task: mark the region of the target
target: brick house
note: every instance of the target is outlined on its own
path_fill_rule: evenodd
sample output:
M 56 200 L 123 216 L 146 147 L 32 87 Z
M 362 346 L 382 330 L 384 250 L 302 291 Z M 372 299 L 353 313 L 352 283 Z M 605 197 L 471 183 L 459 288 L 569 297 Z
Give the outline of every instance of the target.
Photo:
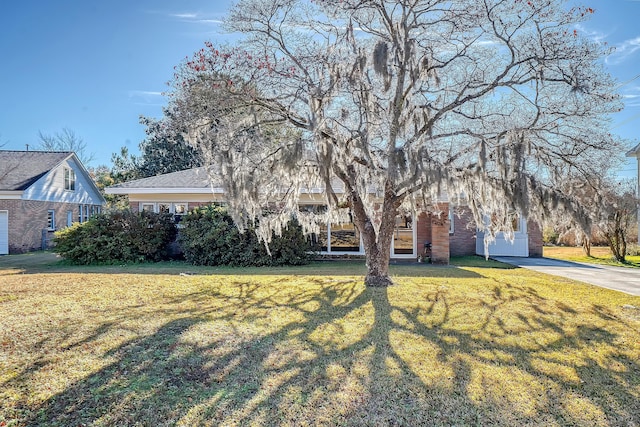
M 77 221 L 82 222 L 101 209 L 105 201 L 86 170 L 75 154 L 70 152 L 14 151 L 0 150 L 0 254 L 21 253 L 49 246 L 55 230 L 66 227 Z
M 448 199 L 444 198 L 437 204 L 441 214 L 426 211 L 416 212 L 411 216 L 398 216 L 392 246 L 392 259 L 414 259 L 425 253 L 425 242 L 430 246 L 428 253 L 434 263 L 448 264 L 450 256 L 484 254 L 482 236 L 476 229 L 472 222 L 469 210 L 462 207 L 449 207 Z M 115 185 L 104 189 L 107 194 L 127 195 L 132 210 L 140 211 L 169 212 L 179 216 L 196 207 L 216 202 L 221 204 L 225 201 L 223 187 L 212 185 L 203 167 L 135 180 Z M 521 218 L 517 220 L 514 242 L 508 241 L 500 237 L 488 248 L 491 256 L 542 256 L 542 234 L 538 226 Z M 364 250 L 359 235 L 353 224 L 327 224 L 317 237 L 323 254 L 340 256 L 351 255 L 364 255 Z M 310 189 L 301 195 L 299 203 L 301 209 L 323 209 L 324 198 L 321 189 Z M 334 188 L 340 194 L 341 184 L 336 182 Z

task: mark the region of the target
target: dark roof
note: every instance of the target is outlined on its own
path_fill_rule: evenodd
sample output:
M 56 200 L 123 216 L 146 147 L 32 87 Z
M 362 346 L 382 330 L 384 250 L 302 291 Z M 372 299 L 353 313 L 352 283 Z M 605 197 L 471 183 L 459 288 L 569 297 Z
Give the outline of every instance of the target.
M 19 191 L 24 190 L 33 184 L 40 178 L 58 165 L 65 159 L 74 153 L 70 152 L 20 151 L 0 150 L 0 190 Z
M 196 168 L 139 179 L 121 183 L 108 187 L 111 188 L 141 188 L 184 189 L 188 188 L 193 189 L 197 188 L 210 189 L 211 185 L 206 169 L 202 167 Z

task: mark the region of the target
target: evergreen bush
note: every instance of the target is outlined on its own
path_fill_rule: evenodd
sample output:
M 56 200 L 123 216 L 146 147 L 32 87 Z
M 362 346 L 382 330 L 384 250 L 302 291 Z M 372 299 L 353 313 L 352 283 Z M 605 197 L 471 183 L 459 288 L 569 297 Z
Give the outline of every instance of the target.
M 76 223 L 69 227 L 56 232 L 54 239 L 55 246 L 54 251 L 74 264 L 103 264 L 157 261 L 168 258 L 169 252 L 169 246 L 176 238 L 177 230 L 171 214 L 159 214 L 148 212 L 134 212 L 130 210 L 120 210 L 98 214 L 83 223 Z
M 192 264 L 200 265 L 259 266 L 297 265 L 309 263 L 312 256 L 311 252 L 312 248 L 309 240 L 305 237 L 299 224 L 295 221 L 290 222 L 287 228 L 280 237 L 274 236 L 269 245 L 270 255 L 267 251 L 263 242 L 259 241 L 253 229 L 249 229 L 241 234 L 224 208 L 216 206 L 206 206 L 195 209 L 184 216 L 178 238 L 178 243 L 184 254 L 185 259 Z

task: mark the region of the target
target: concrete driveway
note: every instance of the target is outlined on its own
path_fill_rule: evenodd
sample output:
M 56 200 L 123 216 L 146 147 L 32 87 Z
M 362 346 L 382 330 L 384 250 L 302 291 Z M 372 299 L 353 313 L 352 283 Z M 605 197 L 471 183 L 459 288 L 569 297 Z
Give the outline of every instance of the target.
M 520 267 L 584 282 L 605 288 L 619 291 L 636 296 L 640 296 L 640 269 L 591 264 L 570 262 L 546 258 L 499 257 L 491 257 L 498 261 Z

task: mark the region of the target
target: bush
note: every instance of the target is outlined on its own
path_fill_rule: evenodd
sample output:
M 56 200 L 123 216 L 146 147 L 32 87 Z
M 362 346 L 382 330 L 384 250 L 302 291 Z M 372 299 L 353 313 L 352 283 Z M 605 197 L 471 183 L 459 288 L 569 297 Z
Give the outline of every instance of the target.
M 633 243 L 629 244 L 628 243 L 626 250 L 626 255 L 633 256 L 640 256 L 640 245 Z
M 554 245 L 558 244 L 559 234 L 556 230 L 551 227 L 545 227 L 543 230 L 543 244 L 548 245 Z
M 156 261 L 168 258 L 168 245 L 174 241 L 177 233 L 176 227 L 171 214 L 158 214 L 147 212 L 133 212 L 129 210 L 121 210 L 96 215 L 84 223 L 77 223 L 56 233 L 54 240 L 55 245 L 54 250 L 66 259 L 76 264 L 102 264 L 106 263 Z
M 267 251 L 263 242 L 259 241 L 253 229 L 249 229 L 241 234 L 224 208 L 213 206 L 206 206 L 193 210 L 183 217 L 182 226 L 177 239 L 187 261 L 197 265 L 261 266 L 294 265 L 307 264 L 311 258 L 311 245 L 309 241 L 304 235 L 301 228 L 295 221 L 291 222 L 280 237 L 274 236 L 269 246 L 271 257 Z

